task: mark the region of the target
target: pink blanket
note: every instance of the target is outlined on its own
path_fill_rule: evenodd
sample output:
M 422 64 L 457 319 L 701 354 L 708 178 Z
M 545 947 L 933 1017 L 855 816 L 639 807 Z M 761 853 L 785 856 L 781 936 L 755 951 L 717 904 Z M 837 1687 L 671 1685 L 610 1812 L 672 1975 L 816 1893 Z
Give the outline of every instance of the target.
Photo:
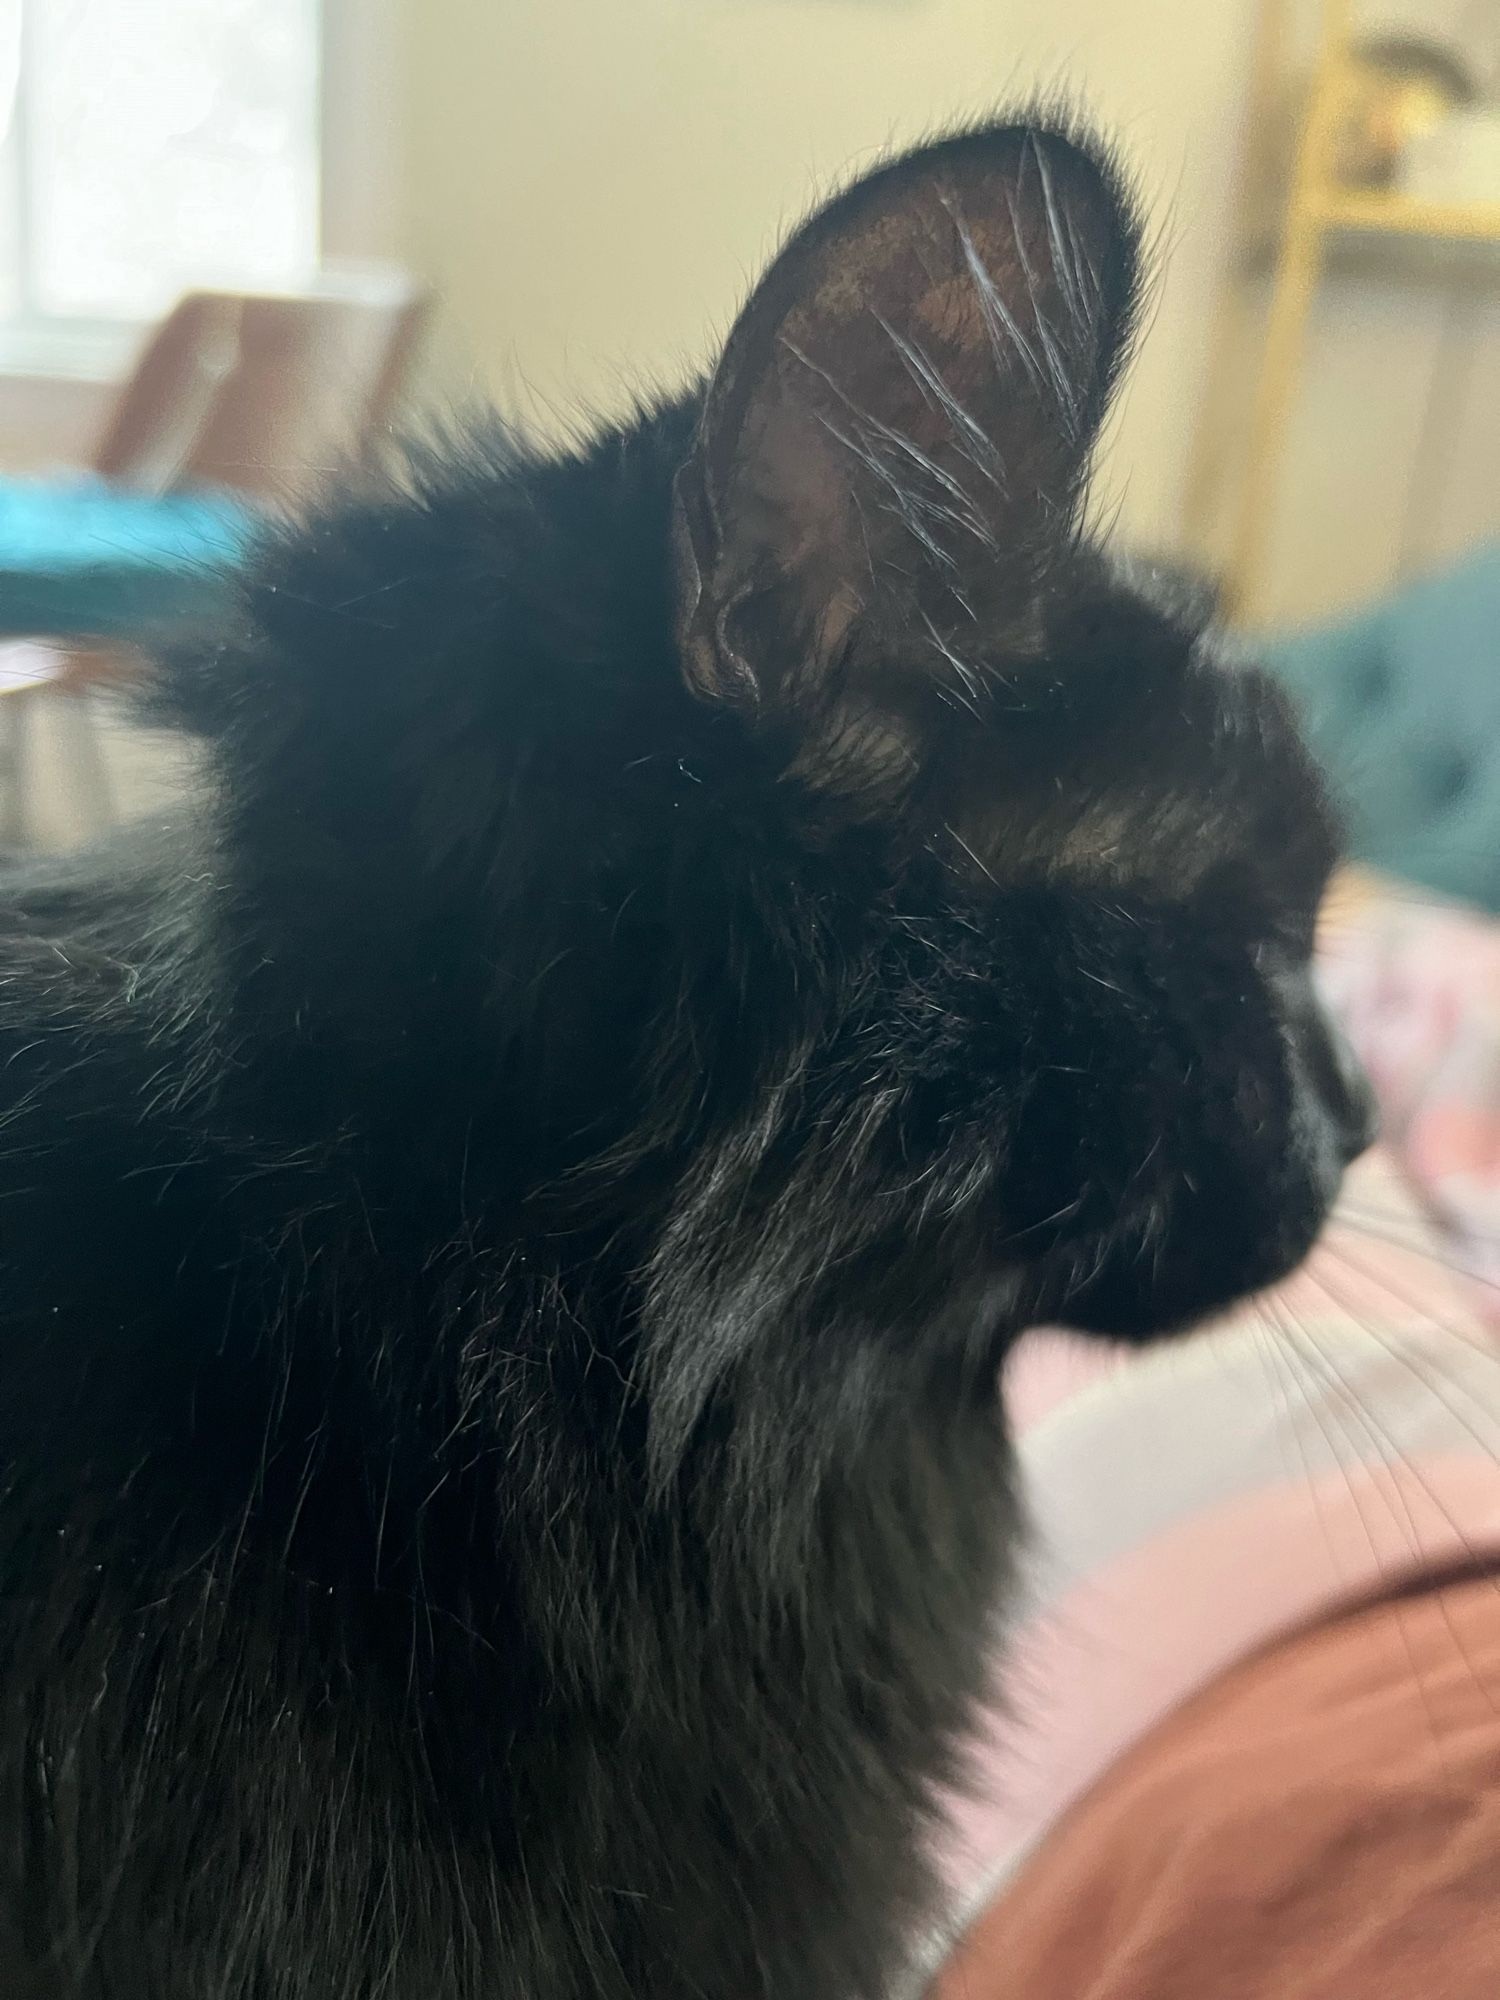
M 1321 961 L 1325 989 L 1366 1063 L 1380 1097 L 1387 1144 L 1401 1163 L 1410 1186 L 1435 1219 L 1454 1267 L 1467 1277 L 1474 1307 L 1500 1327 L 1500 923 L 1394 891 L 1378 894 L 1330 929 Z

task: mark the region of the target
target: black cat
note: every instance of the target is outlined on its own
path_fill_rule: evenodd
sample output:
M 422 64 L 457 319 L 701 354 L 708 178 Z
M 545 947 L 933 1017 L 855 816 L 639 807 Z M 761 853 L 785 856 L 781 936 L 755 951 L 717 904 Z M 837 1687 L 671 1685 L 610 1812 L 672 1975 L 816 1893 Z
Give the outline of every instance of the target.
M 982 1678 L 1016 1530 L 995 1369 L 1016 1332 L 1043 1317 L 1142 1336 L 1186 1323 L 1293 1266 L 1316 1234 L 1368 1114 L 1307 982 L 1312 917 L 1335 852 L 1322 790 L 1275 692 L 1093 545 L 1079 515 L 1090 450 L 1132 326 L 1138 233 L 1114 170 L 1078 135 L 1021 125 L 973 131 L 894 162 L 853 187 L 792 239 L 744 310 L 708 389 L 559 457 L 495 437 L 416 465 L 398 488 L 335 501 L 258 560 L 234 639 L 169 672 L 169 697 L 210 742 L 211 779 L 193 816 L 110 862 L 7 885 L 0 948 L 0 1981 L 11 2000 L 849 2000 L 893 1992 L 932 1895 L 924 1838 Z

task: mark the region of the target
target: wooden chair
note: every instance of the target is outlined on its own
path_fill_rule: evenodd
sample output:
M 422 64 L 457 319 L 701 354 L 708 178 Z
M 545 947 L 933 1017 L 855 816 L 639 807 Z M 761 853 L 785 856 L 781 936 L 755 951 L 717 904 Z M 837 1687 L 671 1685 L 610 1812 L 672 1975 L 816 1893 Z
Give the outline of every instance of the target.
M 306 295 L 258 295 L 200 292 L 185 296 L 150 337 L 120 393 L 88 469 L 133 492 L 156 495 L 197 487 L 217 488 L 268 503 L 293 501 L 336 465 L 369 449 L 386 429 L 405 391 L 430 312 L 431 296 L 402 272 L 329 273 Z M 21 844 L 30 829 L 29 767 L 32 706 L 44 694 L 71 697 L 57 708 L 75 778 L 75 815 L 89 833 L 102 831 L 114 817 L 106 766 L 93 736 L 89 691 L 119 674 L 122 656 L 116 648 L 86 647 L 69 634 L 56 640 L 26 638 L 0 643 L 0 711 L 7 726 L 0 756 L 0 841 Z
M 293 496 L 337 459 L 363 447 L 387 424 L 406 384 L 430 307 L 430 298 L 400 273 L 356 279 L 326 279 L 315 293 L 253 296 L 206 292 L 186 296 L 152 335 L 119 399 L 94 456 L 94 471 L 138 490 L 162 492 L 189 485 L 226 488 L 260 500 Z

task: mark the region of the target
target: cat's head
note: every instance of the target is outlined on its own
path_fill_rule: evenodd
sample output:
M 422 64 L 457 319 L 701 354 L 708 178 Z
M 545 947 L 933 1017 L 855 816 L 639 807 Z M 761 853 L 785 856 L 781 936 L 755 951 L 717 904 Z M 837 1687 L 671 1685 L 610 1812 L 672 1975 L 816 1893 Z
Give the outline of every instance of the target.
M 971 133 L 897 161 L 853 186 L 790 242 L 732 330 L 675 487 L 674 548 L 681 666 L 700 701 L 762 750 L 764 824 L 783 863 L 788 926 L 817 1004 L 786 994 L 787 1026 L 817 1020 L 731 1130 L 705 1149 L 672 1231 L 662 1290 L 685 1300 L 679 1269 L 692 1266 L 731 1328 L 767 1315 L 920 1318 L 949 1288 L 979 1314 L 1050 1316 L 1135 1336 L 1179 1326 L 1283 1275 L 1312 1244 L 1348 1162 L 1369 1142 L 1369 1098 L 1309 979 L 1315 914 L 1337 852 L 1330 807 L 1281 697 L 1259 671 L 1225 658 L 1188 609 L 1102 554 L 1082 525 L 1090 453 L 1129 343 L 1139 284 L 1138 229 L 1117 175 L 1092 147 L 1058 131 L 1013 127 Z
M 373 936 L 402 890 L 402 849 L 386 830 L 416 813 L 444 851 L 464 851 L 496 910 L 489 938 L 426 914 L 426 880 L 410 889 L 422 992 L 482 976 L 504 1074 L 490 1122 L 473 1065 L 444 1060 L 476 1134 L 494 1123 L 498 1175 L 521 1159 L 526 1212 L 618 1247 L 637 1298 L 665 1436 L 687 1436 L 726 1378 L 789 1371 L 817 1395 L 873 1393 L 875 1355 L 951 1353 L 979 1381 L 1016 1327 L 1046 1317 L 1139 1336 L 1182 1325 L 1283 1274 L 1307 1251 L 1370 1124 L 1366 1091 L 1314 996 L 1309 970 L 1315 915 L 1337 851 L 1326 795 L 1282 698 L 1259 671 L 1226 658 L 1189 608 L 1105 556 L 1084 522 L 1089 459 L 1130 339 L 1139 286 L 1139 230 L 1117 174 L 1090 144 L 1058 129 L 1021 125 L 973 131 L 892 162 L 851 187 L 790 240 L 742 311 L 702 398 L 558 463 L 515 462 L 426 507 L 423 549 L 379 543 L 393 580 L 341 591 L 314 686 L 341 648 L 369 703 L 385 645 L 395 727 L 345 814 L 383 854 L 341 879 Z M 426 650 L 471 674 L 462 715 L 434 710 L 389 605 L 396 587 L 421 599 Z M 320 542 L 263 615 L 301 633 L 326 555 Z M 292 871 L 308 867 L 301 771 L 270 804 Z M 285 742 L 308 681 L 268 708 Z M 360 1032 L 372 1039 L 391 1011 L 374 985 Z M 292 959 L 256 944 L 256 977 Z M 303 951 L 316 950 L 326 918 L 313 904 Z

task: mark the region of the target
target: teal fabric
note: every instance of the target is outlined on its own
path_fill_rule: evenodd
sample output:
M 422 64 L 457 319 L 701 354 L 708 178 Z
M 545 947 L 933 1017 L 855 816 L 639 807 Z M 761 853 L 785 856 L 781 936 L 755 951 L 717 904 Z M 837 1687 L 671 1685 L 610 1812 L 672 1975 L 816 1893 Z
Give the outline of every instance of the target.
M 1309 734 L 1342 795 L 1356 858 L 1421 885 L 1500 913 L 1500 544 L 1490 544 L 1360 616 L 1272 641 L 1258 650 L 1300 703 Z
M 235 568 L 254 534 L 257 516 L 230 496 L 204 492 L 145 497 L 98 481 L 34 482 L 0 480 L 0 632 L 68 638 L 144 639 L 185 620 L 212 615 L 225 601 Z

